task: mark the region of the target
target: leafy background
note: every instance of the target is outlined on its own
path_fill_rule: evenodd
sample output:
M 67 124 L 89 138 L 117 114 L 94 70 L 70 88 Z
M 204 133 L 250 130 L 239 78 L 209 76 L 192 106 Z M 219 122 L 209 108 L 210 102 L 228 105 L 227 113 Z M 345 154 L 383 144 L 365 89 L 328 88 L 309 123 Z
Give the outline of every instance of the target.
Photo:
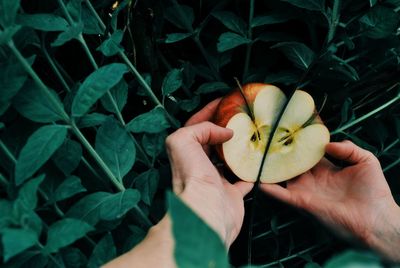
M 46 0 L 38 1 L 0 0 L 0 210 L 1 260 L 3 267 L 96 267 L 135 246 L 165 212 L 165 193 L 170 187 L 169 163 L 164 148 L 164 138 L 207 102 L 228 92 L 235 86 L 234 77 L 238 77 L 241 83 L 256 82 L 273 83 L 289 93 L 297 85 L 308 91 L 321 109 L 321 116 L 331 130 L 332 140 L 350 139 L 378 155 L 394 196 L 399 200 L 400 186 L 398 169 L 400 150 L 399 68 L 400 58 L 399 36 L 400 0 L 354 0 L 231 0 L 214 1 L 172 0 L 123 0 Z M 298 266 L 317 267 L 338 252 L 356 246 L 352 241 L 339 240 L 311 217 L 266 196 L 259 196 L 255 201 L 250 195 L 245 202 L 247 211 L 254 201 L 257 209 L 253 227 L 252 262 L 265 267 L 275 266 L 294 267 Z M 168 196 L 173 220 L 185 218 L 192 224 L 184 237 L 175 234 L 178 243 L 212 243 L 205 255 L 222 267 L 226 265 L 225 252 L 211 231 L 174 197 Z M 230 252 L 230 264 L 237 266 L 247 264 L 249 218 L 247 213 L 243 230 Z M 351 251 L 325 264 L 331 267 L 350 262 L 371 263 L 377 261 L 373 256 Z M 189 268 L 191 252 L 178 251 L 177 261 Z M 205 235 L 195 236 L 200 228 Z M 194 241 L 186 241 L 185 237 L 193 237 Z

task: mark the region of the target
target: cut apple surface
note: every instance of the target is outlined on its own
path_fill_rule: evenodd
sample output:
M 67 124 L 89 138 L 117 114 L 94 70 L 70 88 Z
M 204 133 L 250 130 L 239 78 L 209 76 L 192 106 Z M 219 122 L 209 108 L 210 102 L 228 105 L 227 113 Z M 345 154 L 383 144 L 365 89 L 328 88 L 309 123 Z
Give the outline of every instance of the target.
M 243 180 L 251 182 L 256 181 L 272 126 L 277 119 L 278 115 L 286 101 L 286 96 L 279 88 L 266 84 L 254 83 L 243 86 L 242 92 L 236 90 L 222 99 L 216 112 L 215 123 L 233 130 L 234 134 L 232 138 L 216 149 L 233 173 Z M 325 147 L 329 142 L 330 137 L 329 132 L 316 113 L 314 101 L 309 94 L 298 89 L 291 99 L 280 121 L 274 136 L 264 164 L 260 179 L 262 183 L 275 183 L 291 179 L 307 171 L 320 161 L 325 152 Z

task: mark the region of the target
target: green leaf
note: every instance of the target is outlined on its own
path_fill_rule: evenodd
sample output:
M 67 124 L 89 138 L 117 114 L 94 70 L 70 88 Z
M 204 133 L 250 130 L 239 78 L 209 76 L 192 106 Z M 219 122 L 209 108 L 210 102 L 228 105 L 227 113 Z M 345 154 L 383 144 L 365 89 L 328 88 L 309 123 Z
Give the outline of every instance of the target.
M 197 108 L 200 104 L 201 99 L 200 96 L 196 95 L 194 95 L 192 99 L 187 99 L 181 100 L 179 101 L 179 105 L 180 109 L 181 109 L 187 112 L 190 112 Z
M 175 241 L 175 246 L 174 255 L 178 267 L 192 268 L 205 267 L 217 267 L 219 268 L 230 267 L 227 256 L 226 249 L 219 236 L 198 216 L 177 197 L 173 193 L 168 193 L 169 214 L 170 214 L 172 221 L 172 228 Z
M 51 43 L 52 48 L 53 47 L 56 47 L 61 46 L 70 41 L 78 38 L 81 33 L 82 35 L 83 28 L 83 24 L 81 23 L 77 24 L 73 24 L 73 25 L 68 27 L 65 31 L 59 34 L 55 41 Z
M 66 3 L 66 7 L 68 11 L 68 12 L 72 18 L 73 21 L 77 22 L 81 21 L 82 5 L 82 0 L 71 0 Z
M 241 45 L 250 43 L 252 41 L 251 40 L 241 36 L 241 35 L 231 32 L 228 32 L 221 34 L 218 40 L 217 46 L 217 50 L 220 52 L 224 52 L 226 51 L 234 48 Z
M 380 263 L 379 257 L 368 252 L 365 252 L 350 250 L 343 252 L 339 255 L 335 256 L 326 262 L 323 266 L 325 268 L 338 268 L 336 267 L 345 268 L 357 267 L 370 268 L 379 268 L 384 267 Z
M 139 190 L 141 194 L 142 201 L 146 204 L 150 206 L 156 192 L 159 180 L 159 174 L 157 170 L 153 168 L 152 168 L 136 177 L 135 180 L 135 188 Z
M 147 134 L 147 133 L 143 135 L 142 142 L 143 147 L 147 154 L 152 157 L 155 158 L 164 150 L 164 145 L 167 135 L 165 131 L 164 132 L 153 134 Z
M 109 119 L 105 121 L 98 131 L 96 136 L 95 147 L 96 151 L 113 173 L 117 177 L 119 181 L 122 181 L 123 177 L 128 173 L 133 166 L 136 156 L 136 148 L 132 138 L 126 130 L 114 119 L 110 117 Z
M 219 11 L 217 12 L 213 12 L 212 15 L 217 19 L 226 27 L 230 30 L 239 34 L 246 38 L 247 34 L 247 26 L 246 22 L 235 14 L 231 12 L 227 11 Z
M 37 193 L 39 188 L 39 186 L 43 181 L 45 177 L 45 175 L 41 175 L 31 180 L 30 180 L 24 184 L 21 188 L 18 193 L 18 197 L 14 203 L 16 206 L 17 204 L 19 208 L 22 208 L 27 211 L 33 210 L 36 208 L 38 199 L 37 197 Z
M 195 92 L 197 94 L 207 94 L 215 92 L 222 92 L 220 93 L 226 92 L 231 89 L 230 88 L 230 86 L 223 82 L 210 82 L 202 84 Z
M 99 242 L 94 248 L 87 265 L 87 267 L 91 268 L 95 268 L 100 267 L 109 261 L 115 258 L 116 256 L 116 248 L 111 234 L 107 233 Z
M 136 206 L 140 200 L 140 195 L 139 191 L 132 189 L 128 189 L 114 194 L 105 192 L 99 192 L 88 195 L 84 197 L 74 204 L 66 214 L 65 216 L 79 219 L 87 222 L 94 227 L 100 220 L 110 221 L 121 218 L 130 210 Z
M 9 260 L 12 257 L 37 244 L 38 242 L 38 236 L 33 230 L 27 229 L 7 228 L 2 231 L 3 256 L 5 262 Z
M 190 7 L 185 5 L 181 5 L 177 4 L 170 7 L 166 9 L 164 14 L 166 19 L 176 26 L 177 27 L 181 29 L 188 30 L 188 26 L 192 26 L 194 21 L 194 13 L 193 8 Z M 184 18 L 182 18 L 181 14 L 183 14 Z M 188 24 L 190 25 L 186 25 L 186 21 Z
M 341 117 L 340 126 L 352 121 L 355 119 L 355 115 L 352 108 L 352 99 L 350 98 L 346 98 L 342 106 L 341 113 Z
M 117 63 L 113 63 L 102 67 L 95 71 L 87 77 L 80 87 L 73 101 L 71 110 L 73 116 L 78 117 L 84 115 L 96 101 L 100 98 L 109 90 L 113 87 L 119 82 L 120 82 L 123 76 L 129 70 L 125 64 Z
M 396 33 L 396 30 L 398 26 L 400 18 L 396 12 L 389 8 L 382 6 L 376 6 L 370 10 L 367 14 L 360 18 L 360 22 L 365 26 L 366 30 L 365 35 L 371 38 L 375 39 L 379 39 L 387 37 Z
M 325 7 L 325 0 L 281 0 L 281 1 L 290 3 L 291 4 L 297 7 L 313 11 L 324 11 Z
M 122 0 L 124 1 L 119 1 L 119 5 L 118 6 L 114 11 L 112 14 L 111 19 L 111 23 L 110 23 L 113 30 L 116 31 L 117 29 L 117 25 L 118 21 L 119 13 L 127 7 L 131 2 L 131 0 Z
M 77 194 L 82 192 L 86 192 L 86 189 L 82 186 L 80 178 L 79 178 L 75 176 L 70 176 L 70 177 L 64 180 L 57 188 L 54 193 L 54 202 L 55 202 L 67 199 Z
M 190 33 L 173 33 L 171 34 L 167 34 L 166 39 L 163 41 L 168 44 L 170 43 L 173 43 L 178 42 L 187 38 L 193 35 Z
M 78 166 L 81 160 L 82 154 L 82 148 L 80 144 L 80 143 L 70 139 L 66 139 L 65 141 L 54 154 L 53 153 L 52 159 L 55 164 L 64 174 L 64 175 L 68 175 L 72 173 Z
M 314 52 L 304 44 L 303 43 L 295 42 L 282 42 L 270 47 L 273 48 L 277 48 L 282 51 L 285 55 L 297 68 L 305 70 L 308 68 L 314 59 L 316 57 Z
M 125 31 L 119 30 L 117 30 L 106 40 L 97 48 L 97 50 L 102 52 L 105 56 L 113 56 L 124 50 L 121 46 L 120 44 L 123 38 L 124 32 Z
M 103 31 L 98 21 L 94 15 L 85 4 L 81 8 L 81 19 L 84 25 L 83 32 L 83 33 L 88 34 L 101 34 L 104 32 Z
M 29 138 L 20 153 L 15 167 L 15 183 L 19 185 L 36 172 L 52 155 L 57 149 L 61 146 L 65 139 L 67 134 L 67 127 L 60 125 L 47 125 L 49 126 L 44 126 L 35 131 Z
M 146 235 L 146 231 L 145 231 L 137 226 L 133 225 L 129 226 L 130 231 L 132 232 L 126 240 L 123 247 L 123 252 L 126 252 L 130 250 L 137 245 L 144 239 Z
M 115 101 L 118 108 L 118 111 L 121 112 L 125 106 L 127 102 L 128 96 L 128 85 L 124 79 L 121 80 L 121 81 L 110 90 L 111 95 Z M 109 97 L 108 96 L 104 96 L 100 99 L 103 106 L 106 110 L 110 112 L 115 113 L 117 112 Z
M 170 127 L 171 126 L 164 112 L 163 108 L 157 106 L 149 112 L 141 114 L 133 119 L 126 125 L 126 129 L 134 133 L 142 133 L 140 132 L 149 133 L 158 133 Z
M 4 45 L 8 44 L 21 28 L 22 27 L 18 25 L 16 26 L 12 26 L 5 29 L 2 31 L 0 28 L 0 45 Z
M 0 63 L 0 102 L 7 102 L 15 96 L 25 83 L 28 77 L 28 75 L 23 68 L 19 62 L 13 57 L 9 57 L 7 61 L 8 62 Z M 34 63 L 36 56 L 33 56 L 27 59 L 27 60 L 31 66 Z
M 77 267 L 75 268 L 82 267 L 86 267 L 87 262 L 87 258 L 83 252 L 79 249 L 74 247 L 69 247 L 62 249 L 57 256 L 61 256 L 63 262 L 66 268 L 67 267 Z
M 14 23 L 16 18 L 17 12 L 20 6 L 20 0 L 0 0 L 0 24 L 3 28 L 7 28 L 8 26 L 12 26 Z
M 10 106 L 10 105 L 11 104 L 0 101 L 0 116 L 2 115 L 7 111 Z
M 67 21 L 63 18 L 59 16 L 52 14 L 19 14 L 17 17 L 17 23 L 24 26 L 30 27 L 36 30 L 47 31 L 65 31 L 68 29 L 69 25 Z
M 177 90 L 182 86 L 183 80 L 182 74 L 182 70 L 178 69 L 172 69 L 172 70 L 168 72 L 163 81 L 162 88 L 162 94 L 165 96 L 171 94 Z
M 110 117 L 108 116 L 103 114 L 97 113 L 90 113 L 92 114 L 87 114 L 82 117 L 81 116 L 77 122 L 77 126 L 80 128 L 84 128 L 97 126 L 102 124 Z
M 377 4 L 378 0 L 369 0 L 370 6 L 372 7 Z
M 292 14 L 288 12 L 286 13 L 276 13 L 259 16 L 253 18 L 251 25 L 252 28 L 256 27 L 274 24 L 277 24 L 286 22 L 296 17 L 293 12 Z
M 13 203 L 7 200 L 3 200 L 5 199 L 1 200 L 0 201 L 0 211 L 2 212 L 0 215 L 0 234 L 2 230 L 12 224 L 12 213 Z
M 58 96 L 55 91 L 49 88 L 48 89 L 54 98 L 53 99 L 58 103 L 55 106 L 52 101 L 50 101 L 48 97 L 39 87 L 36 83 L 29 79 L 24 85 L 17 95 L 13 101 L 13 106 L 20 114 L 29 119 L 35 122 L 45 123 L 55 122 L 64 118 L 59 113 L 59 108 L 64 108 L 64 107 Z
M 342 73 L 348 77 L 353 81 L 357 81 L 361 79 L 360 78 L 356 70 L 348 63 L 344 60 L 339 57 L 332 55 L 331 58 L 333 61 L 334 65 L 329 67 L 329 69 L 333 71 L 337 71 Z
M 90 231 L 94 230 L 94 228 L 85 222 L 77 219 L 67 218 L 58 221 L 54 223 L 50 226 L 48 230 L 47 241 L 44 250 L 50 253 L 57 252 L 61 248 L 69 245 L 86 235 Z

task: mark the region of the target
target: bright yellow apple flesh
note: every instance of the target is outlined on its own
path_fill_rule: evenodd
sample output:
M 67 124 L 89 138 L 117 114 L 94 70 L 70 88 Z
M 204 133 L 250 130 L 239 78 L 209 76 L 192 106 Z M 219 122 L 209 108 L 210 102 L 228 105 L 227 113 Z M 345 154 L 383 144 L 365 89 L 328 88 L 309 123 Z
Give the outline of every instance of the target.
M 248 102 L 254 116 L 253 120 L 242 95 L 238 89 L 222 99 L 216 112 L 215 123 L 223 127 L 232 129 L 234 133 L 233 138 L 223 144 L 217 151 L 234 174 L 244 181 L 255 182 L 257 177 L 272 125 L 275 121 L 286 100 L 284 93 L 277 87 L 266 84 L 253 83 L 243 86 L 243 92 Z M 298 89 L 291 99 L 280 121 L 272 141 L 271 146 L 267 155 L 260 179 L 262 183 L 275 183 L 291 179 L 305 172 L 318 163 L 325 153 L 325 147 L 329 142 L 330 137 L 328 129 L 324 126 L 319 117 L 315 115 L 315 105 L 311 95 Z

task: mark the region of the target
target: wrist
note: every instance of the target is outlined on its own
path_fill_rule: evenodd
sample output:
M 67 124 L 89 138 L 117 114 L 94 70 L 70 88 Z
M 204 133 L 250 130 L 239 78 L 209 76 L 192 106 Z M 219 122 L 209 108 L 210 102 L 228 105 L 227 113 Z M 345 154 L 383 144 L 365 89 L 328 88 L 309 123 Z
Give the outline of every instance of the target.
M 188 206 L 211 228 L 216 232 L 227 247 L 229 247 L 232 242 L 230 238 L 231 234 L 229 226 L 226 226 L 226 220 L 224 214 L 224 205 L 223 205 L 225 201 L 220 198 L 222 195 L 219 190 L 214 187 L 208 187 L 204 185 L 197 185 L 190 184 L 185 188 L 180 197 L 184 203 Z
M 379 253 L 384 257 L 388 259 L 393 261 L 400 262 L 400 252 L 397 252 L 397 249 L 400 244 L 400 208 L 394 201 L 380 216 L 376 218 L 375 222 L 370 226 L 368 234 L 362 237 L 363 241 L 371 248 Z
M 160 222 L 151 228 L 142 242 L 128 252 L 106 264 L 104 268 L 134 267 L 136 268 L 159 267 L 172 268 L 176 267 L 173 253 L 174 247 L 174 242 L 171 227 L 171 223 L 168 215 L 166 215 Z

